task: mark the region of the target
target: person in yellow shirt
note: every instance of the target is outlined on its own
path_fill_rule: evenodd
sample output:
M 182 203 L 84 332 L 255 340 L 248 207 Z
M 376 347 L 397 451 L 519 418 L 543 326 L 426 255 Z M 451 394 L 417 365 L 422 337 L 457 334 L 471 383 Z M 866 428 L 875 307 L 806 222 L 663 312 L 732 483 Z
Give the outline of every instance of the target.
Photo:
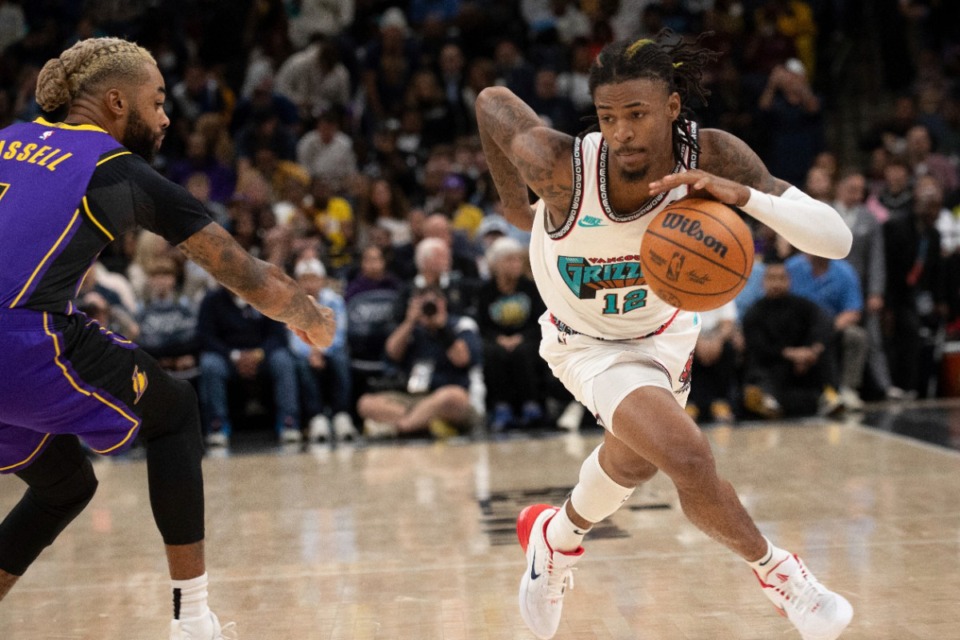
M 328 182 L 319 177 L 314 177 L 311 186 L 312 205 L 310 217 L 322 237 L 327 248 L 327 262 L 333 271 L 339 271 L 353 263 L 352 251 L 355 239 L 355 229 L 353 208 L 347 200 L 333 193 Z

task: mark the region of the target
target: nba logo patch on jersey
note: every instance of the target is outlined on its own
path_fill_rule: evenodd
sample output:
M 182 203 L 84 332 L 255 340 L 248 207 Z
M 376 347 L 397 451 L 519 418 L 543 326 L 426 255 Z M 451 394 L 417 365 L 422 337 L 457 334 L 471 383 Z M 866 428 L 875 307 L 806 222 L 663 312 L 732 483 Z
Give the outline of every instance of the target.
M 46 140 L 54 134 L 54 130 L 47 130 L 42 133 L 39 137 L 40 140 Z
M 146 373 L 139 370 L 138 366 L 135 365 L 132 377 L 132 383 L 135 396 L 134 404 L 137 404 L 142 397 L 148 385 L 148 379 Z

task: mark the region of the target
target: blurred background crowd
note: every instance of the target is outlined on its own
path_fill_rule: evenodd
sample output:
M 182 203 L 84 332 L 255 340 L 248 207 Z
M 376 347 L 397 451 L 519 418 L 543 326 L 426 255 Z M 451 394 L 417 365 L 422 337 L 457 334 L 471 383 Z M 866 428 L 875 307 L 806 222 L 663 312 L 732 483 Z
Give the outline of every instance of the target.
M 372 0 L 0 0 L 0 126 L 42 115 L 32 96 L 41 65 L 81 38 L 109 35 L 135 40 L 153 53 L 166 80 L 170 128 L 154 168 L 192 193 L 253 254 L 281 266 L 338 314 L 339 330 L 331 348 L 314 350 L 225 290 L 158 237 L 145 232 L 121 238 L 104 253 L 79 292 L 77 307 L 111 329 L 137 341 L 177 375 L 193 381 L 199 390 L 208 445 L 226 447 L 236 430 L 271 430 L 283 442 L 424 434 L 435 436 L 551 426 L 574 429 L 590 422 L 537 357 L 538 317 L 545 309 L 529 277 L 525 234 L 505 222 L 477 137 L 473 102 L 484 87 L 504 84 L 522 98 L 551 126 L 574 135 L 593 124 L 587 72 L 596 53 L 611 40 L 653 36 L 666 26 L 680 38 L 710 32 L 702 43 L 723 54 L 708 71 L 709 105 L 694 105 L 701 126 L 725 128 L 752 145 L 775 175 L 834 205 L 854 231 L 854 247 L 847 261 L 830 261 L 798 253 L 754 222 L 758 260 L 749 284 L 735 303 L 707 314 L 694 361 L 690 414 L 704 422 L 859 411 L 864 402 L 960 394 L 960 201 L 960 6 L 947 0 L 415 0 L 401 3 Z

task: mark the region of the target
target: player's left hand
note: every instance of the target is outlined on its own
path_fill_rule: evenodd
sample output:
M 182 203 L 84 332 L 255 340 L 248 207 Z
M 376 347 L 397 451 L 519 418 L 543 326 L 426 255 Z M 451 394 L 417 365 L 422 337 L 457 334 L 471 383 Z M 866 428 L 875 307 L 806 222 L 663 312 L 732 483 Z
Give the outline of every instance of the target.
M 651 196 L 668 191 L 682 184 L 691 185 L 690 197 L 709 197 L 729 205 L 740 206 L 745 205 L 750 195 L 749 188 L 740 183 L 697 169 L 693 169 L 688 171 L 670 174 L 650 183 L 649 187 Z

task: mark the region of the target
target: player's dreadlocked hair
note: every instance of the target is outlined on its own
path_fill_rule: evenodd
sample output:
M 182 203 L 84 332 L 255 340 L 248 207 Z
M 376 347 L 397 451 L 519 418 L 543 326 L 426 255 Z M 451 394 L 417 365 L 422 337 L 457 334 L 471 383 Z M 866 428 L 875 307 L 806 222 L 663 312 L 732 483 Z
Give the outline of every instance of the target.
M 644 38 L 632 42 L 622 41 L 609 44 L 600 53 L 590 69 L 589 88 L 592 96 L 598 86 L 642 78 L 660 80 L 666 83 L 668 92 L 677 92 L 681 99 L 681 115 L 673 124 L 673 150 L 676 158 L 683 160 L 682 147 L 686 144 L 699 151 L 698 146 L 688 135 L 686 125 L 693 113 L 687 103 L 694 99 L 704 104 L 710 92 L 701 83 L 704 68 L 707 63 L 717 58 L 718 53 L 698 45 L 702 39 L 711 34 L 703 33 L 692 42 L 685 41 L 668 29 L 663 29 L 654 39 Z
M 66 105 L 83 93 L 91 90 L 105 79 L 116 77 L 133 81 L 143 79 L 143 62 L 156 62 L 147 50 L 131 42 L 117 38 L 102 37 L 81 40 L 55 58 L 48 61 L 38 75 L 36 90 L 36 101 L 43 110 L 49 112 Z

